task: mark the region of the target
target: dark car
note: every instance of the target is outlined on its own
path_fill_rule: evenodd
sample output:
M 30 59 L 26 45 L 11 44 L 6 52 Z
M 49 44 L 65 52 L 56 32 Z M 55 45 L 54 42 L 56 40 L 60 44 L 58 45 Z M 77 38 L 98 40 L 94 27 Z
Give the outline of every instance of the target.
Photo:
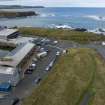
M 38 46 L 41 46 L 42 44 L 42 42 L 36 42 L 37 47 Z
M 27 69 L 25 73 L 26 74 L 32 74 L 33 70 L 29 69 Z
M 28 71 L 32 71 L 33 72 L 34 71 L 34 67 L 30 66 L 30 69 L 29 67 Z
M 50 51 L 47 49 L 44 50 L 48 53 Z
M 35 83 L 38 84 L 41 80 L 41 78 L 39 77 L 35 79 Z
M 13 98 L 12 103 L 11 105 L 17 105 L 15 104 L 19 103 L 19 98 L 15 97 L 17 98 Z

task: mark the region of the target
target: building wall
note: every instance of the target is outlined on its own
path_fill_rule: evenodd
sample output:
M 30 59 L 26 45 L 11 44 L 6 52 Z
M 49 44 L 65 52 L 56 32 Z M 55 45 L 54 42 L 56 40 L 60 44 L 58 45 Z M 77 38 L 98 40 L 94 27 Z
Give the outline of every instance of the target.
M 0 72 L 0 83 L 6 82 L 11 84 L 12 86 L 16 86 L 20 80 L 20 77 L 17 69 L 15 73 L 14 71 L 14 74 L 1 74 Z
M 7 40 L 7 37 L 5 36 L 1 36 L 0 34 L 0 39 Z
M 24 78 L 24 74 L 25 72 L 28 68 L 30 64 L 28 63 L 31 63 L 31 59 L 33 56 L 35 49 L 34 47 L 27 55 L 20 63 L 18 66 L 19 69 L 20 67 L 19 72 L 21 76 L 21 78 Z

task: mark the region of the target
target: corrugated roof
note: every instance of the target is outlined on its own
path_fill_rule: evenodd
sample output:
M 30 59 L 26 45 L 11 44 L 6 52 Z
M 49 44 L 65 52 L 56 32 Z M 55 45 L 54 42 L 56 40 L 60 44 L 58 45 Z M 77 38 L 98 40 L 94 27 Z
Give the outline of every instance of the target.
M 13 67 L 16 67 L 25 57 L 32 49 L 33 47 L 34 49 L 35 44 L 29 43 L 25 43 L 27 44 L 23 44 L 19 46 L 14 50 L 6 56 L 4 57 L 6 58 L 10 58 L 11 60 L 4 61 L 0 61 L 0 65 L 5 65 Z
M 0 36 L 1 36 L 4 37 L 2 36 L 7 37 L 9 35 L 10 35 L 18 31 L 17 29 L 4 29 L 0 31 Z
M 0 74 L 14 74 L 15 70 L 15 68 L 8 67 L 0 66 Z
M 0 58 L 5 57 L 9 52 L 10 51 L 4 50 L 0 50 Z

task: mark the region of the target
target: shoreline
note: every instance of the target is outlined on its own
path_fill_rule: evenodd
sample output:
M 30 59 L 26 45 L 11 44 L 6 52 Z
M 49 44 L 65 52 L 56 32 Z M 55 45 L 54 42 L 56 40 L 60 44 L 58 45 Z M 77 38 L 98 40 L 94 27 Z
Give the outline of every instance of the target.
M 105 36 L 103 35 L 99 35 L 92 33 L 88 32 L 84 32 L 73 30 L 59 29 L 44 28 L 40 28 L 28 27 L 21 27 L 19 28 L 18 28 L 20 33 L 24 36 L 29 37 L 33 37 L 37 36 L 41 37 L 52 38 L 58 40 L 65 40 L 72 41 L 85 44 L 85 43 L 96 42 L 101 41 L 99 42 L 105 41 Z
M 92 29 L 82 28 L 78 27 L 74 28 L 70 26 L 69 27 L 65 25 L 62 25 L 62 26 L 48 27 L 40 27 L 34 26 L 36 27 L 30 26 L 25 26 L 25 28 L 33 28 L 46 29 L 54 29 L 58 30 L 56 29 L 67 30 L 76 31 L 81 32 L 92 33 L 98 35 L 105 35 L 105 29 L 104 28 L 100 28 Z M 21 26 L 16 26 L 17 28 L 21 28 Z

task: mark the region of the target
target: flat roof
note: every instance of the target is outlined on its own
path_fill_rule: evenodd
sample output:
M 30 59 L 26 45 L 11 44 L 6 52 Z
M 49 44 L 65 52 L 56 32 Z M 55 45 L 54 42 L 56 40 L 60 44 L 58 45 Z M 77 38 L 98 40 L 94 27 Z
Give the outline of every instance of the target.
M 0 74 L 14 74 L 15 70 L 15 68 L 9 67 L 0 66 Z
M 0 58 L 4 57 L 10 52 L 6 50 L 1 50 L 0 48 Z
M 13 51 L 9 53 L 3 58 L 11 59 L 9 60 L 3 60 L 5 61 L 0 60 L 0 65 L 4 65 L 14 67 L 16 67 L 25 57 L 35 46 L 35 44 L 31 43 L 24 43 L 26 44 L 22 44 L 18 46 L 18 47 L 13 50 L 11 50 Z
M 18 29 L 3 29 L 1 30 L 0 31 L 0 36 L 4 36 L 7 37 L 7 36 L 12 34 L 18 31 Z

